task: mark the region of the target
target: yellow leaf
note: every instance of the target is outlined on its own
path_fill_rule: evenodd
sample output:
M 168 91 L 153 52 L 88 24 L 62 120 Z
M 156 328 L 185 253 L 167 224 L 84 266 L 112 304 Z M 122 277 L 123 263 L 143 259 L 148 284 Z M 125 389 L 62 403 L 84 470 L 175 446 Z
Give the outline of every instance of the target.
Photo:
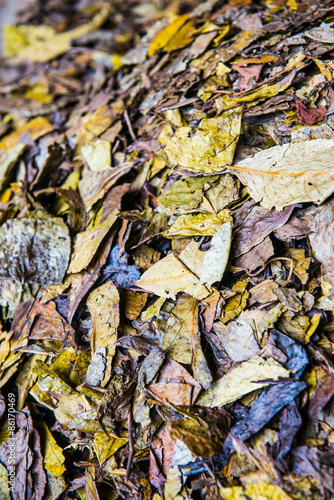
M 241 363 L 238 367 L 233 369 L 221 378 L 212 384 L 210 388 L 199 396 L 196 405 L 211 407 L 223 406 L 237 400 L 243 396 L 253 391 L 261 388 L 267 385 L 269 380 L 277 380 L 281 377 L 288 377 L 290 372 L 272 358 L 264 359 L 259 356 Z
M 39 82 L 28 89 L 24 95 L 27 99 L 31 99 L 41 103 L 45 104 L 49 103 L 53 101 L 54 97 L 48 93 L 48 90 L 44 82 Z
M 291 84 L 297 72 L 293 71 L 286 76 L 276 84 L 270 85 L 264 84 L 256 89 L 241 93 L 241 95 L 232 97 L 223 98 L 219 99 L 222 105 L 222 109 L 245 102 L 249 102 L 263 99 L 272 97 L 287 89 Z M 294 61 L 295 64 L 300 63 L 299 59 L 298 61 Z
M 249 293 L 246 289 L 249 280 L 247 278 L 239 280 L 232 288 L 232 291 L 237 293 L 235 295 L 228 299 L 224 308 L 224 314 L 220 319 L 223 323 L 227 323 L 230 320 L 235 318 L 246 306 Z
M 110 229 L 116 221 L 118 217 L 118 211 L 114 210 L 109 216 L 106 221 L 96 227 L 87 229 L 87 230 L 80 233 L 75 237 L 73 251 L 68 273 L 78 273 L 89 265 L 102 241 Z
M 287 250 L 287 256 L 293 258 L 294 266 L 293 271 L 295 275 L 299 278 L 302 284 L 305 285 L 308 280 L 308 275 L 307 271 L 309 267 L 311 262 L 311 258 L 305 256 L 305 250 L 301 249 L 291 248 Z
M 71 47 L 71 41 L 79 38 L 91 31 L 99 28 L 105 21 L 110 11 L 110 8 L 108 4 L 103 4 L 99 13 L 93 18 L 91 22 L 73 29 L 69 31 L 61 33 L 51 34 L 51 36 L 45 36 L 41 41 L 38 37 L 35 41 L 20 49 L 15 60 L 16 63 L 29 62 L 47 62 L 66 52 Z
M 181 27 L 177 33 L 173 36 L 164 48 L 165 52 L 172 52 L 178 50 L 187 46 L 195 39 L 195 33 L 194 20 L 192 19 Z
M 189 18 L 189 13 L 184 15 L 176 18 L 159 33 L 155 37 L 149 48 L 148 52 L 148 56 L 150 57 L 160 50 L 166 47 L 166 46 L 172 39 Z
M 210 457 L 217 455 L 221 452 L 221 438 L 214 432 L 210 432 L 209 425 L 205 426 L 204 420 L 199 423 L 189 418 L 184 418 L 177 420 L 168 422 L 168 427 L 170 430 L 171 437 L 175 439 L 179 439 L 184 443 L 185 443 L 192 453 L 197 456 L 204 457 L 202 458 Z
M 91 170 L 95 172 L 101 172 L 107 170 L 111 167 L 111 143 L 108 141 L 97 139 L 94 143 L 86 145 L 81 148 L 81 153 L 86 163 Z
M 26 148 L 26 145 L 22 143 L 18 143 L 12 146 L 7 150 L 0 150 L 0 192 L 8 181 L 10 175 L 17 163 L 20 157 Z M 9 192 L 11 196 L 12 191 L 10 188 Z
M 160 297 L 149 307 L 141 314 L 141 318 L 144 322 L 147 321 L 151 320 L 153 317 L 158 315 L 162 306 L 164 305 L 165 299 L 164 297 Z
M 180 238 L 192 236 L 211 236 L 215 235 L 222 225 L 230 221 L 229 210 L 222 210 L 217 214 L 203 213 L 195 215 L 191 214 L 181 215 L 176 221 L 164 234 L 165 237 L 170 238 Z
M 117 339 L 117 331 L 120 319 L 119 308 L 119 294 L 117 288 L 111 280 L 92 292 L 87 299 L 87 305 L 94 321 L 94 328 L 90 339 L 92 354 L 98 349 L 105 349 L 106 366 L 104 378 L 100 385 L 104 386 L 109 381 L 111 370 L 112 359 L 115 353 L 115 342 Z
M 292 10 L 298 10 L 298 2 L 297 4 L 296 0 L 287 0 L 286 5 L 288 7 Z
M 97 432 L 94 437 L 93 444 L 94 449 L 98 459 L 101 466 L 112 456 L 116 453 L 116 451 L 126 444 L 128 442 L 128 438 L 119 438 L 111 435 L 107 436 L 104 432 Z
M 48 120 L 48 119 L 41 116 L 34 118 L 28 122 L 23 124 L 16 127 L 15 131 L 8 135 L 4 137 L 0 140 L 0 148 L 9 149 L 17 145 L 17 143 L 20 138 L 22 134 L 26 134 L 30 136 L 33 140 L 36 140 L 42 136 L 52 131 L 54 127 Z
M 172 254 L 169 254 L 155 264 L 143 274 L 141 278 L 135 284 L 139 287 L 154 293 L 161 297 L 170 298 L 174 299 L 179 292 L 185 292 L 199 299 L 201 299 L 209 295 L 209 291 L 204 285 L 200 284 L 199 278 L 192 273 L 179 259 Z
M 23 25 L 17 26 L 5 25 L 3 28 L 3 55 L 7 58 L 16 56 L 26 47 L 39 41 L 46 40 L 55 35 L 55 30 L 49 26 L 43 26 Z
M 225 270 L 228 261 L 232 236 L 232 229 L 233 225 L 232 220 L 224 223 L 212 238 L 210 250 L 206 250 L 203 265 L 203 269 L 200 278 L 201 282 L 210 287 L 214 282 L 221 280 Z
M 310 325 L 305 334 L 305 343 L 307 344 L 310 340 L 311 337 L 319 325 L 322 314 L 320 313 L 316 313 L 311 317 L 310 321 Z
M 257 482 L 248 485 L 244 488 L 239 486 L 234 486 L 230 488 L 220 488 L 219 491 L 220 496 L 225 500 L 243 500 L 246 498 L 250 500 L 292 500 L 292 497 L 287 494 L 278 486 L 272 484 L 262 483 Z
M 232 110 L 226 111 L 219 116 L 212 118 L 206 118 L 201 121 L 195 135 L 191 136 L 192 131 L 192 127 L 180 127 L 168 144 L 165 151 L 171 163 L 189 171 L 208 173 L 220 172 L 228 165 L 232 164 L 235 150 L 240 133 L 242 112 L 240 107 Z
M 44 461 L 44 468 L 58 477 L 62 475 L 66 470 L 64 463 L 65 462 L 65 458 L 63 454 L 62 449 L 57 443 L 49 429 L 43 421 L 44 439 L 44 447 L 43 451 Z

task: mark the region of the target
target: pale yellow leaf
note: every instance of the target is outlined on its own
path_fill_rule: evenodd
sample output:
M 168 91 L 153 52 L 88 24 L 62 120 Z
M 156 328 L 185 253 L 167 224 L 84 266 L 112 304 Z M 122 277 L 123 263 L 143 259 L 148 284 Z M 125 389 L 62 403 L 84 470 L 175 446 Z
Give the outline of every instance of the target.
M 208 390 L 201 394 L 197 401 L 197 405 L 212 407 L 223 406 L 234 401 L 251 392 L 267 385 L 269 380 L 276 380 L 280 377 L 289 377 L 289 371 L 271 357 L 265 360 L 261 357 L 256 357 L 242 363 L 237 367 L 233 369 L 221 378 L 212 384 Z
M 94 143 L 86 145 L 81 148 L 81 153 L 85 161 L 90 169 L 95 172 L 101 172 L 107 170 L 111 167 L 111 143 L 105 140 L 97 139 Z
M 192 273 L 179 259 L 172 254 L 170 254 L 155 264 L 143 274 L 141 278 L 134 284 L 161 297 L 170 298 L 175 298 L 177 293 L 184 292 L 189 294 L 199 299 L 201 299 L 209 295 L 209 291 L 205 286 L 200 283 L 199 278 Z
M 255 201 L 260 202 L 262 206 L 268 209 L 275 207 L 280 210 L 286 206 L 303 202 L 313 202 L 319 205 L 334 192 L 334 176 L 332 162 L 334 151 L 334 139 L 318 139 L 297 143 L 285 144 L 281 146 L 275 146 L 259 152 L 253 157 L 244 160 L 234 167 L 241 182 L 246 185 L 250 194 Z
M 205 252 L 202 272 L 200 278 L 201 282 L 210 287 L 215 282 L 221 280 L 225 270 L 228 261 L 231 243 L 233 222 L 229 221 L 223 224 L 213 237 L 211 241 L 211 248 Z

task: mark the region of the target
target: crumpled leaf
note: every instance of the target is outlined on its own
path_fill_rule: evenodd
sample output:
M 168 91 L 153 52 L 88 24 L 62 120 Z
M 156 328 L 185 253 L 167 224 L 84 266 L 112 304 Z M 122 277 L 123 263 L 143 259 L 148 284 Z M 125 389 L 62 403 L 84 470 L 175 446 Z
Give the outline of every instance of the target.
M 111 271 L 116 270 L 116 272 L 112 272 L 109 274 L 110 278 L 114 280 L 118 285 L 122 287 L 126 287 L 130 286 L 138 280 L 140 279 L 140 273 L 137 266 L 128 264 L 129 255 L 125 251 L 121 256 L 120 253 L 119 245 L 115 245 L 111 251 L 105 266 L 105 271 Z
M 198 319 L 198 305 L 195 299 L 187 295 L 183 294 L 178 299 L 175 306 L 169 311 L 170 315 L 164 318 L 162 309 L 158 318 L 157 325 L 160 342 L 162 348 L 167 351 L 167 356 L 183 364 L 191 364 L 193 369 L 194 378 L 205 388 L 209 387 L 212 377 L 203 353 L 201 346 Z
M 165 237 L 172 238 L 180 238 L 192 236 L 213 236 L 221 228 L 222 224 L 227 223 L 231 220 L 229 215 L 229 211 L 226 209 L 220 211 L 217 215 L 215 214 L 203 213 L 195 215 L 191 214 L 187 215 L 180 215 L 176 221 L 164 234 Z
M 187 177 L 177 181 L 167 190 L 157 197 L 157 202 L 159 206 L 167 215 L 180 214 L 187 214 L 191 212 L 212 212 L 212 208 L 217 213 L 231 202 L 238 198 L 238 187 L 233 177 L 229 174 L 225 174 L 220 176 Z
M 20 139 L 23 134 L 27 134 L 31 139 L 36 140 L 52 131 L 54 127 L 46 117 L 39 116 L 34 118 L 27 122 L 19 123 L 15 130 L 9 134 L 4 136 L 0 141 L 0 147 L 7 150 L 13 147 L 19 147 L 18 144 Z
M 254 247 L 260 244 L 269 234 L 282 226 L 286 223 L 292 213 L 293 207 L 287 207 L 281 212 L 274 210 L 267 210 L 259 206 L 254 206 L 247 214 L 238 226 L 237 229 L 234 245 L 234 256 L 237 257 L 250 251 Z
M 114 455 L 117 450 L 123 446 L 128 442 L 128 438 L 119 438 L 115 436 L 106 436 L 106 434 L 102 432 L 97 432 L 94 437 L 93 446 L 98 459 L 101 466 L 111 457 Z
M 196 400 L 201 390 L 201 386 L 188 372 L 184 367 L 172 359 L 168 359 L 161 368 L 159 374 L 159 378 L 157 382 L 149 386 L 149 391 L 156 395 L 161 399 L 165 399 L 175 405 L 191 406 Z
M 334 290 L 334 272 L 333 274 L 334 264 L 333 257 L 334 253 L 333 249 L 334 241 L 334 203 L 332 199 L 318 208 L 312 208 L 306 211 L 305 218 L 311 230 L 309 237 L 313 252 L 315 257 L 321 264 L 323 275 L 323 280 L 329 282 L 332 287 L 328 296 L 333 296 Z
M 287 256 L 293 258 L 294 266 L 293 270 L 294 274 L 298 277 L 303 285 L 307 283 L 309 275 L 307 271 L 310 265 L 311 261 L 311 257 L 306 257 L 306 253 L 304 249 L 289 248 L 287 252 Z
M 135 284 L 144 290 L 152 292 L 160 297 L 171 298 L 175 298 L 177 293 L 182 292 L 188 293 L 196 298 L 201 299 L 207 296 L 210 292 L 205 286 L 201 284 L 199 278 L 189 271 L 181 261 L 171 253 L 155 264 L 142 275 L 140 279 Z
M 115 343 L 117 339 L 117 330 L 120 322 L 119 305 L 119 294 L 117 288 L 114 283 L 110 281 L 96 289 L 90 294 L 87 300 L 87 305 L 91 313 L 94 320 L 94 328 L 91 337 L 91 348 L 93 355 L 96 350 L 103 348 L 106 350 L 106 368 L 103 380 L 101 382 L 102 388 L 110 380 L 112 360 L 116 350 Z
M 221 451 L 221 441 L 218 435 L 214 432 L 210 431 L 210 428 L 208 424 L 202 420 L 198 422 L 189 418 L 184 418 L 179 420 L 169 422 L 170 433 L 172 438 L 181 440 L 185 444 L 195 456 L 199 456 L 204 458 L 216 455 Z
M 263 207 L 270 209 L 275 206 L 278 211 L 289 205 L 302 202 L 312 202 L 319 204 L 334 192 L 334 179 L 331 167 L 331 161 L 334 151 L 334 139 L 319 139 L 299 143 L 294 143 L 277 146 L 261 151 L 253 157 L 241 161 L 235 168 L 237 175 L 241 182 L 248 187 L 249 192 L 255 201 L 259 201 Z
M 300 101 L 296 102 L 297 113 L 301 124 L 304 125 L 313 125 L 321 121 L 327 110 L 326 106 L 321 106 L 317 108 L 313 108 L 307 109 L 305 105 Z
M 237 367 L 233 369 L 217 381 L 213 383 L 209 389 L 201 394 L 197 401 L 198 405 L 211 407 L 222 406 L 236 400 L 252 391 L 268 385 L 269 380 L 277 380 L 281 377 L 288 377 L 290 372 L 272 358 L 264 359 L 259 356 L 242 363 Z
M 192 131 L 191 127 L 180 127 L 170 141 L 165 150 L 166 154 L 173 165 L 177 165 L 183 169 L 195 172 L 209 173 L 222 171 L 226 166 L 232 164 L 234 153 L 240 132 L 241 122 L 241 109 L 237 108 L 226 112 L 215 118 L 206 118 L 202 120 L 194 136 L 190 135 Z
M 38 283 L 43 287 L 54 284 L 60 284 L 65 274 L 68 264 L 70 253 L 70 240 L 68 228 L 61 218 L 45 217 L 34 217 L 33 212 L 31 216 L 7 221 L 0 229 L 0 255 L 1 263 L 0 275 L 1 279 L 14 279 L 20 282 L 33 283 Z
M 232 288 L 233 295 L 227 299 L 222 316 L 218 319 L 224 323 L 226 323 L 230 320 L 233 319 L 239 315 L 242 310 L 246 307 L 249 293 L 246 289 L 248 282 L 248 278 L 243 278 L 238 281 Z
M 249 102 L 253 101 L 258 102 L 255 100 L 262 99 L 272 97 L 285 90 L 290 86 L 296 74 L 296 70 L 293 70 L 281 80 L 279 82 L 272 85 L 268 85 L 264 84 L 254 90 L 252 89 L 246 92 L 243 92 L 238 96 L 222 98 L 224 105 L 223 109 L 230 106 L 236 105 L 242 102 Z
M 220 341 L 223 348 L 233 361 L 238 362 L 245 361 L 260 354 L 260 349 L 255 337 L 253 328 L 244 320 L 240 319 L 235 320 L 230 322 L 228 326 L 216 322 L 214 326 L 214 330 L 217 335 L 219 335 Z
M 1 445 L 0 450 L 0 462 L 6 466 L 8 473 L 12 475 L 13 467 L 15 472 L 14 487 L 10 497 L 14 500 L 18 500 L 29 497 L 38 500 L 44 499 L 44 494 L 46 483 L 46 475 L 43 468 L 43 459 L 40 446 L 40 438 L 38 433 L 34 428 L 29 409 L 26 407 L 16 415 L 16 422 L 17 430 L 12 438 L 10 438 Z M 14 439 L 15 445 L 15 452 L 13 457 L 12 449 L 13 443 L 12 439 Z
M 26 145 L 22 143 L 18 143 L 7 150 L 0 149 L 0 190 L 1 192 L 8 181 L 13 170 L 18 160 L 26 148 Z

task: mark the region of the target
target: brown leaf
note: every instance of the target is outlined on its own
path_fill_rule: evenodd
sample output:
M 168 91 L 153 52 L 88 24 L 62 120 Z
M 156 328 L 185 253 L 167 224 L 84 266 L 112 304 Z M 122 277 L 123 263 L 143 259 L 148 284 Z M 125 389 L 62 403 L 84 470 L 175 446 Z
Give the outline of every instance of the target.
M 29 410 L 26 406 L 23 410 L 16 415 L 16 419 L 17 431 L 14 436 L 8 439 L 0 446 L 0 460 L 7 468 L 12 476 L 13 466 L 15 471 L 15 485 L 11 498 L 14 500 L 21 500 L 26 498 L 30 498 L 36 500 L 42 500 L 44 497 L 44 493 L 46 482 L 46 476 L 43 467 L 43 458 L 41 452 L 39 433 L 34 429 Z M 14 456 L 12 451 L 13 447 L 13 439 L 15 443 L 15 451 Z
M 324 105 L 317 108 L 312 108 L 308 109 L 301 101 L 296 101 L 297 112 L 299 120 L 302 125 L 313 125 L 319 122 L 323 117 L 327 111 L 327 109 Z
M 311 399 L 309 409 L 309 414 L 311 418 L 315 419 L 324 406 L 328 403 L 334 394 L 334 375 L 328 375 L 325 379 L 321 384 L 321 385 L 316 391 L 314 395 Z

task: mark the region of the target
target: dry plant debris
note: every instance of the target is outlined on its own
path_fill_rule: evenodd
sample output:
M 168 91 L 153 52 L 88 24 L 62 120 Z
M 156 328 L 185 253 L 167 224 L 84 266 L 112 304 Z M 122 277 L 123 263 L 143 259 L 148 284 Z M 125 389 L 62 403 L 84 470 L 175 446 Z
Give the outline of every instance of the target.
M 180 0 L 34 1 L 19 13 L 16 25 L 3 27 L 3 61 L 0 70 L 0 417 L 0 499 L 160 500 L 217 499 L 331 500 L 334 488 L 334 2 L 304 0 Z M 8 414 L 15 405 L 15 425 L 9 429 Z

